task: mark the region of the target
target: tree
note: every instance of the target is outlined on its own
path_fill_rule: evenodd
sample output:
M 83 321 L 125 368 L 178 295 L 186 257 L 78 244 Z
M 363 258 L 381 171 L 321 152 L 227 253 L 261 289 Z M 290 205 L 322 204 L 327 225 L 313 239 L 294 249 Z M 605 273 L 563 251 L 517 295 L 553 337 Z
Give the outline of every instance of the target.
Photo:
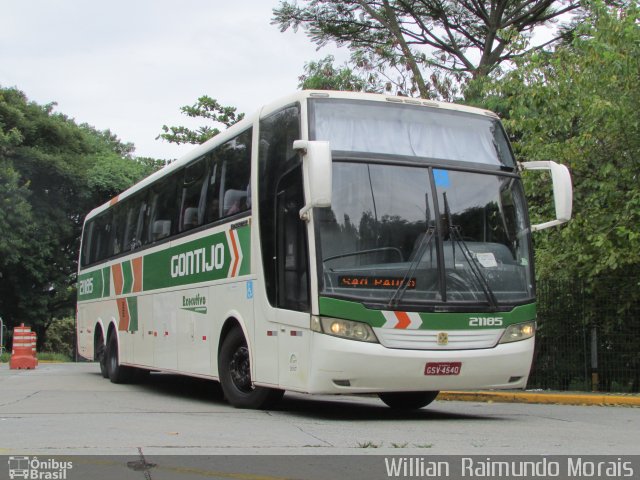
M 377 75 L 371 74 L 364 76 L 359 76 L 350 68 L 346 65 L 339 68 L 334 67 L 334 56 L 329 55 L 316 62 L 312 61 L 304 65 L 304 72 L 299 78 L 299 82 L 298 86 L 300 89 L 356 91 L 364 92 L 379 93 L 385 90 L 385 86 L 382 85 Z
M 186 115 L 193 118 L 203 118 L 214 123 L 218 123 L 227 128 L 243 119 L 245 115 L 244 113 L 237 113 L 236 107 L 225 106 L 221 105 L 218 101 L 206 95 L 202 95 L 193 105 L 182 106 L 180 110 Z M 171 143 L 182 144 L 200 144 L 220 133 L 220 129 L 214 126 L 210 126 L 206 125 L 195 130 L 182 126 L 175 126 L 169 127 L 163 124 L 162 129 L 163 133 L 158 135 L 157 139 L 161 138 Z
M 273 23 L 283 30 L 303 28 L 312 41 L 321 47 L 331 42 L 348 46 L 353 52 L 352 60 L 355 66 L 364 71 L 375 72 L 392 79 L 399 91 L 405 94 L 425 98 L 453 98 L 458 84 L 471 78 L 487 76 L 506 62 L 512 62 L 528 52 L 544 49 L 560 39 L 560 33 L 539 44 L 533 45 L 531 39 L 535 30 L 579 8 L 579 0 L 495 0 L 490 2 L 471 0 L 458 1 L 436 0 L 305 0 L 302 6 L 285 0 L 274 11 Z
M 538 277 L 582 278 L 594 285 L 602 278 L 613 276 L 636 277 L 640 276 L 640 143 L 640 88 L 637 81 L 640 68 L 640 30 L 637 24 L 640 10 L 635 1 L 607 7 L 601 2 L 592 2 L 590 11 L 576 32 L 572 42 L 557 49 L 553 55 L 537 54 L 518 62 L 518 67 L 500 81 L 483 82 L 484 106 L 506 115 L 505 124 L 513 139 L 514 148 L 521 160 L 554 159 L 566 164 L 571 169 L 574 186 L 574 218 L 564 227 L 536 233 Z M 547 191 L 535 178 L 526 178 L 533 220 L 552 215 Z
M 78 125 L 63 115 L 53 111 L 55 104 L 41 105 L 28 101 L 25 94 L 14 88 L 0 89 L 0 230 L 0 314 L 9 328 L 24 321 L 34 327 L 42 344 L 46 330 L 54 320 L 73 315 L 75 300 L 75 278 L 82 222 L 87 212 L 152 172 L 157 166 L 146 158 L 141 163 L 133 157 L 133 145 L 121 142 L 111 131 L 100 132 L 87 125 Z

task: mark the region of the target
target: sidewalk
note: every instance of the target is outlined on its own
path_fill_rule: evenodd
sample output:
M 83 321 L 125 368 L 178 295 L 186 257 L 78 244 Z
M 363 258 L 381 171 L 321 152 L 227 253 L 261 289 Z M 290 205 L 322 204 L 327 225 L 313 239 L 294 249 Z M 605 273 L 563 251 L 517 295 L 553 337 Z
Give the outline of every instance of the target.
M 454 401 L 521 403 L 550 404 L 604 406 L 633 406 L 640 407 L 640 394 L 617 394 L 582 392 L 535 391 L 443 391 L 438 395 L 437 400 Z

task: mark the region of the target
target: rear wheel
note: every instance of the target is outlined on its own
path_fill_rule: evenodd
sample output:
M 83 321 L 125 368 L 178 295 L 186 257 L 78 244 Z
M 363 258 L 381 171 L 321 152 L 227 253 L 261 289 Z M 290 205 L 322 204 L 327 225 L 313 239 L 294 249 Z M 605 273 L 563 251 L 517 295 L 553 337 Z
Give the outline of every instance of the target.
M 103 378 L 108 378 L 109 376 L 107 367 L 106 354 L 106 348 L 103 335 L 101 334 L 97 340 L 94 348 L 95 352 L 95 360 L 98 361 L 100 367 L 100 371 Z
M 285 393 L 281 390 L 254 386 L 251 378 L 250 359 L 248 347 L 242 331 L 238 328 L 233 328 L 225 338 L 221 347 L 218 360 L 220 383 L 225 397 L 230 404 L 237 408 L 263 409 L 268 408 L 278 402 Z
M 400 410 L 415 410 L 426 406 L 433 402 L 439 393 L 439 391 L 428 391 L 426 392 L 403 392 L 381 393 L 379 394 L 379 398 L 386 404 L 393 409 Z
M 109 380 L 113 383 L 126 383 L 131 381 L 134 372 L 132 368 L 120 365 L 119 360 L 118 341 L 117 343 L 116 333 L 113 333 L 108 337 L 107 348 L 106 362 Z

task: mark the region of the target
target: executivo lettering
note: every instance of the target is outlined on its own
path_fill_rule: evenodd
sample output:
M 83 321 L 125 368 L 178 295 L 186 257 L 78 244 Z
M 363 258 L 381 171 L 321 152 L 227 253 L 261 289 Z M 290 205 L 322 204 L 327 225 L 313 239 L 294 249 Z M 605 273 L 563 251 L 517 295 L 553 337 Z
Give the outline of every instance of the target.
M 206 248 L 201 248 L 172 256 L 170 261 L 171 273 L 171 278 L 176 278 L 206 272 L 210 272 L 214 270 L 219 270 L 223 268 L 225 257 L 225 249 L 222 243 L 210 246 L 210 250 Z
M 182 297 L 182 305 L 181 309 L 189 311 L 196 313 L 207 314 L 207 308 L 206 304 L 207 302 L 206 297 L 198 293 L 194 296 L 189 297 L 185 296 Z

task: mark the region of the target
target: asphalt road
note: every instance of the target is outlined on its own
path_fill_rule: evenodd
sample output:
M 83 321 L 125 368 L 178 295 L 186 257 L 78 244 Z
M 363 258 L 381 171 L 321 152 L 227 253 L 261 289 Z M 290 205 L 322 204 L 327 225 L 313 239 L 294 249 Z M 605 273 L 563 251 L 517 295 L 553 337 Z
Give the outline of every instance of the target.
M 115 385 L 102 378 L 96 364 L 42 364 L 33 371 L 11 371 L 6 364 L 0 366 L 0 455 L 139 455 L 224 455 L 247 454 L 353 455 L 368 454 L 412 455 L 582 455 L 595 454 L 632 455 L 640 453 L 640 409 L 623 407 L 509 404 L 451 401 L 438 401 L 416 412 L 404 414 L 395 413 L 374 397 L 311 396 L 287 393 L 277 409 L 268 411 L 239 410 L 226 405 L 215 383 L 163 374 L 152 374 L 145 383 L 137 385 Z

